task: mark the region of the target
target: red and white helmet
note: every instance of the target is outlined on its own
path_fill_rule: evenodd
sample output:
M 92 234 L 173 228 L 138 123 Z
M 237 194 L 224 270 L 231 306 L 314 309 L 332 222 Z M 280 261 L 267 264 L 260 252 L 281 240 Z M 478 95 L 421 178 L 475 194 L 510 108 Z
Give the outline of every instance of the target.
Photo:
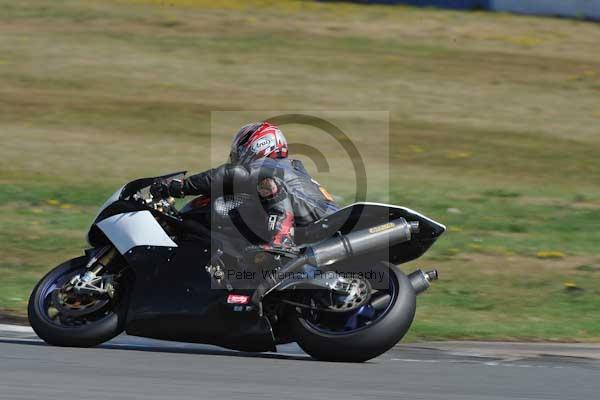
M 246 125 L 241 128 L 235 136 L 232 145 L 230 155 L 230 162 L 244 164 L 259 159 L 268 157 L 273 158 L 286 158 L 288 154 L 288 144 L 286 139 L 281 131 L 278 127 L 267 122 L 259 122 Z

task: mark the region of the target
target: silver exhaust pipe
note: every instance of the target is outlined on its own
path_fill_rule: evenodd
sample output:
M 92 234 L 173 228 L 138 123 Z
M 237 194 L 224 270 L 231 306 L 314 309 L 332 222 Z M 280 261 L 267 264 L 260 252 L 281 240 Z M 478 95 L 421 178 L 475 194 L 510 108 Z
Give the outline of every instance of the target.
M 431 286 L 431 282 L 437 280 L 439 277 L 438 271 L 436 269 L 429 271 L 425 272 L 418 268 L 417 270 L 408 275 L 408 277 L 417 295 L 427 290 Z
M 309 263 L 318 267 L 329 265 L 346 259 L 352 257 L 368 254 L 378 250 L 384 249 L 397 244 L 410 241 L 413 234 L 419 233 L 419 226 L 418 221 L 408 222 L 403 218 L 399 218 L 385 224 L 345 234 L 339 234 L 333 237 L 312 245 L 306 249 L 305 254 L 308 258 Z
M 278 275 L 285 276 L 299 270 L 306 264 L 321 267 L 330 265 L 352 257 L 365 255 L 398 244 L 410 241 L 413 234 L 419 233 L 419 221 L 408 222 L 405 218 L 398 218 L 385 224 L 344 234 L 339 233 L 332 237 L 307 247 L 304 254 L 290 261 L 278 271 Z M 275 280 L 269 282 L 262 282 L 253 295 L 253 303 L 259 304 L 261 300 L 265 296 L 281 283 Z

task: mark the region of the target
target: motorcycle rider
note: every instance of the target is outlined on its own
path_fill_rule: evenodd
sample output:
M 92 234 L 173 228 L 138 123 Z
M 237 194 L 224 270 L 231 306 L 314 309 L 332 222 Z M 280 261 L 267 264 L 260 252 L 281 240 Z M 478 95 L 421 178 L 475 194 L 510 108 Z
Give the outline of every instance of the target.
M 171 196 L 180 198 L 189 195 L 200 195 L 209 196 L 227 191 L 253 191 L 268 217 L 265 222 L 267 235 L 265 242 L 260 244 L 261 249 L 268 252 L 295 251 L 294 227 L 307 225 L 339 209 L 333 198 L 317 181 L 313 179 L 304 167 L 301 161 L 288 158 L 288 143 L 280 129 L 269 122 L 258 122 L 243 126 L 234 137 L 232 144 L 228 163 L 201 173 L 190 176 L 183 180 L 173 180 L 169 184 L 159 183 L 151 188 L 152 196 L 165 197 Z

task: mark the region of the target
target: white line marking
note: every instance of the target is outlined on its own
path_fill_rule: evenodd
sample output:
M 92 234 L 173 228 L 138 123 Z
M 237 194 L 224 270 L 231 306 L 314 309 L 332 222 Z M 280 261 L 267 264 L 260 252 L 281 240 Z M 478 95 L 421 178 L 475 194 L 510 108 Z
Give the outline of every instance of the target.
M 4 324 L 0 324 L 0 332 L 4 331 L 5 332 L 9 332 L 28 333 L 34 333 L 31 327 L 27 326 L 12 325 Z

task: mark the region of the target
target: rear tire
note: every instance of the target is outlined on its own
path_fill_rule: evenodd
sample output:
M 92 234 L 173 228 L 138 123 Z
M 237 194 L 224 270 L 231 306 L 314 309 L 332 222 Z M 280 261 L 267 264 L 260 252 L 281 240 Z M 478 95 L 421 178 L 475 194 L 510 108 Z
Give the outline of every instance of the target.
M 88 257 L 80 257 L 68 261 L 51 270 L 48 274 L 41 279 L 34 289 L 30 297 L 28 307 L 28 314 L 30 325 L 38 336 L 50 345 L 72 347 L 92 347 L 112 339 L 124 330 L 125 319 L 127 310 L 126 303 L 123 298 L 115 305 L 111 313 L 102 319 L 79 326 L 70 326 L 60 325 L 52 321 L 43 306 L 43 301 L 40 297 L 45 295 L 48 286 L 62 277 L 72 273 L 76 270 L 85 267 Z
M 396 279 L 398 289 L 397 294 L 392 300 L 391 307 L 383 317 L 372 324 L 356 331 L 347 333 L 327 333 L 315 328 L 300 315 L 295 316 L 292 320 L 292 332 L 298 344 L 304 351 L 317 360 L 341 362 L 363 362 L 378 356 L 382 354 L 394 346 L 404 337 L 411 325 L 415 314 L 416 306 L 416 294 L 408 278 L 397 266 L 387 263 L 382 263 L 390 270 L 389 279 Z

